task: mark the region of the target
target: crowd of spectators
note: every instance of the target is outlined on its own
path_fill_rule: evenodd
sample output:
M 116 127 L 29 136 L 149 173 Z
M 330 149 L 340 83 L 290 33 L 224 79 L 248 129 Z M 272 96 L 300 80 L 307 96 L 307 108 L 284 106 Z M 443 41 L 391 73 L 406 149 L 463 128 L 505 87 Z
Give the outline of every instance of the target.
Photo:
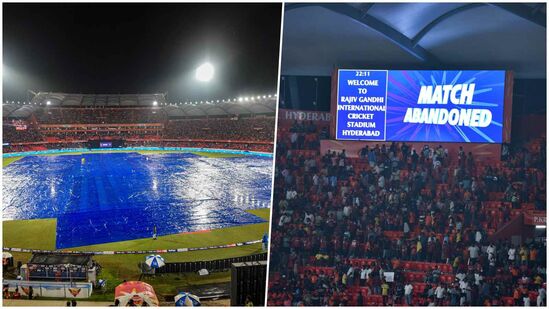
M 37 111 L 36 116 L 39 122 L 43 124 L 114 124 L 118 123 L 122 124 L 127 123 L 164 123 L 167 119 L 167 115 L 164 109 L 158 108 L 45 108 Z
M 63 141 L 86 140 L 98 140 L 121 139 L 141 139 L 145 140 L 152 139 L 158 139 L 162 137 L 163 127 L 153 129 L 153 128 L 146 129 L 138 128 L 115 128 L 108 130 L 89 129 L 85 131 L 81 130 L 67 130 L 57 131 L 43 130 L 41 131 L 42 135 L 46 141 Z
M 38 121 L 33 122 L 29 118 L 28 125 L 25 130 L 17 130 L 5 119 L 3 129 L 3 142 L 9 144 L 3 146 L 3 152 L 15 152 L 62 148 L 71 148 L 75 145 L 85 145 L 84 141 L 95 140 L 123 139 L 129 144 L 136 144 L 161 147 L 189 147 L 228 148 L 244 150 L 273 152 L 275 117 L 241 118 L 227 118 L 170 120 L 159 124 L 144 122 L 138 127 L 132 127 L 133 120 L 142 121 L 151 114 L 141 114 L 132 109 L 100 109 L 96 111 L 89 109 L 80 109 L 82 113 L 73 112 L 77 109 L 68 109 L 56 108 L 49 117 L 42 115 L 35 117 Z M 88 125 L 100 123 L 112 124 L 121 123 L 117 126 L 99 129 Z M 69 128 L 64 124 L 83 124 L 82 128 Z M 44 123 L 58 124 L 58 127 L 39 127 Z M 40 143 L 38 144 L 21 144 L 19 143 Z
M 364 146 L 357 154 L 358 158 L 350 158 L 345 151 L 320 153 L 318 140 L 327 136 L 328 128 L 317 128 L 314 123 L 295 123 L 288 129 L 280 127 L 277 144 L 270 259 L 269 305 L 450 305 L 454 306 L 501 305 L 545 305 L 546 259 L 546 241 L 532 238 L 518 242 L 507 239 L 490 240 L 495 232 L 523 211 L 534 209 L 545 211 L 545 144 L 533 149 L 521 147 L 507 149 L 502 164 L 481 165 L 476 162 L 473 153 L 465 153 L 461 147 L 455 154 L 442 147 L 415 149 L 403 143 Z
M 164 137 L 169 138 L 208 139 L 225 140 L 258 141 L 274 141 L 274 137 L 275 117 L 260 117 L 258 118 L 230 118 L 202 119 L 171 121 L 168 123 Z
M 3 143 L 18 142 L 28 142 L 41 141 L 42 139 L 40 132 L 33 127 L 28 127 L 24 130 L 17 130 L 15 126 L 11 125 L 7 122 L 4 121 L 2 128 L 3 139 Z

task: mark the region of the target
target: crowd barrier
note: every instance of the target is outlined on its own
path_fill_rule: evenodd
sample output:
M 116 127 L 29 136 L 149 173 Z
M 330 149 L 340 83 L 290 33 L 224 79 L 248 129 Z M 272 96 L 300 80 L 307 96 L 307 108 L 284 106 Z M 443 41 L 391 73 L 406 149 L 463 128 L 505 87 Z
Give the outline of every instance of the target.
M 236 247 L 254 244 L 262 242 L 261 238 L 260 240 L 255 240 L 243 242 L 228 244 L 218 245 L 203 247 L 180 248 L 176 249 L 167 249 L 145 250 L 138 250 L 116 251 L 81 251 L 59 250 L 46 250 L 36 249 L 18 248 L 4 247 L 3 251 L 13 252 L 34 253 L 49 253 L 53 254 L 57 253 L 68 254 L 83 254 L 106 255 L 131 254 L 149 254 L 170 253 L 174 253 L 196 251 L 227 248 Z
M 40 296 L 40 297 L 63 298 L 71 298 L 84 299 L 88 298 L 92 295 L 93 287 L 92 283 L 78 282 L 80 283 L 61 282 L 27 281 L 18 280 L 3 280 L 3 286 L 8 285 L 8 291 L 13 293 L 17 287 L 22 297 L 27 297 L 32 286 L 33 297 Z
M 170 263 L 166 263 L 163 267 L 156 269 L 156 273 L 174 273 L 195 272 L 201 269 L 207 269 L 208 271 L 221 270 L 226 270 L 230 269 L 232 264 L 235 263 L 263 261 L 267 260 L 267 253 L 261 253 L 247 256 L 223 259 L 208 261 L 184 262 Z
M 268 157 L 272 157 L 273 153 L 268 153 L 252 151 L 235 150 L 227 149 L 205 148 L 181 147 L 126 147 L 122 148 L 78 148 L 56 149 L 23 152 L 3 153 L 3 158 L 33 155 L 56 154 L 82 152 L 82 153 L 97 152 L 116 152 L 139 151 L 171 151 L 194 152 L 220 153 L 242 155 L 250 155 Z
M 229 140 L 207 139 L 187 139 L 165 138 L 130 138 L 122 138 L 126 141 L 131 142 L 183 142 L 206 143 L 214 143 L 237 144 L 245 144 L 268 145 L 273 145 L 273 141 L 260 141 L 238 140 Z M 11 146 L 9 145 L 17 146 L 36 145 L 59 144 L 85 143 L 91 140 L 100 140 L 98 139 L 84 139 L 82 140 L 74 139 L 72 140 L 52 140 L 29 142 L 21 142 L 3 143 L 3 146 Z M 105 138 L 105 141 L 111 140 L 114 138 Z M 90 130 L 91 133 L 95 131 Z

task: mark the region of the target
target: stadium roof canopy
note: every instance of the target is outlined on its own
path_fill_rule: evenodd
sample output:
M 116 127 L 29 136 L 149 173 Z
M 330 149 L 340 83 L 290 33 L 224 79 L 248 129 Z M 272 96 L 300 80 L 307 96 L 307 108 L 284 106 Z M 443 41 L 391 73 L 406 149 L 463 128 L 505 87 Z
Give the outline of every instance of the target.
M 50 102 L 49 106 L 56 107 L 125 107 L 151 107 L 155 101 L 160 105 L 166 102 L 166 94 L 73 94 L 65 93 L 43 92 L 37 92 L 31 101 L 31 105 L 45 105 Z
M 193 117 L 216 116 L 239 115 L 262 114 L 275 114 L 276 108 L 276 97 L 253 98 L 249 101 L 243 102 L 223 103 L 177 104 L 167 102 L 165 94 L 124 94 L 120 95 L 104 94 L 76 94 L 40 92 L 34 96 L 30 103 L 21 103 L 17 104 L 13 101 L 11 104 L 7 102 L 3 104 L 3 117 L 16 118 L 26 118 L 39 109 L 48 108 L 116 108 L 121 107 L 154 108 L 163 109 L 169 117 Z M 156 101 L 156 105 L 152 104 Z
M 287 4 L 284 19 L 282 75 L 330 75 L 334 67 L 393 69 L 500 69 L 513 70 L 518 78 L 545 78 L 546 68 L 546 7 L 545 3 L 385 3 L 316 3 L 301 4 Z

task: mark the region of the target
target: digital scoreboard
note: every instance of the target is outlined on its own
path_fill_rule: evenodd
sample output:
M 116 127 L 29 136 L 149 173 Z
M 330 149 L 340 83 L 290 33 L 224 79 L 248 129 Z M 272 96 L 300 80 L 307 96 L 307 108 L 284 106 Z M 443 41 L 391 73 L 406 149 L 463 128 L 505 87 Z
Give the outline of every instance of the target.
M 335 117 L 335 138 L 341 140 L 384 141 L 437 142 L 466 142 L 501 143 L 503 134 L 505 90 L 505 71 L 419 71 L 385 70 L 356 70 L 340 69 L 337 73 L 337 93 Z

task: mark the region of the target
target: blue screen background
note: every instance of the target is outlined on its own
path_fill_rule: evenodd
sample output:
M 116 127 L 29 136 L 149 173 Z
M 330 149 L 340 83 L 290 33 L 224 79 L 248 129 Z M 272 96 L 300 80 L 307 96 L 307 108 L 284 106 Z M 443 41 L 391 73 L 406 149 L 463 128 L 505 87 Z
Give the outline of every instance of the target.
M 386 127 L 386 141 L 445 142 L 463 142 L 502 143 L 505 71 L 389 71 L 388 78 Z M 403 121 L 407 108 L 414 107 L 428 107 L 424 105 L 417 105 L 421 85 L 429 86 L 457 84 L 467 84 L 474 83 L 476 84 L 472 105 L 430 105 L 430 107 L 443 108 L 478 108 L 487 109 L 492 112 L 492 121 L 490 125 L 484 128 L 446 125 L 404 123 Z M 339 92 L 345 92 L 345 78 L 350 77 L 353 71 L 345 71 L 347 75 L 342 75 L 340 70 Z M 338 131 L 346 125 L 339 122 L 344 118 L 338 118 Z M 336 138 L 341 135 L 337 131 Z

